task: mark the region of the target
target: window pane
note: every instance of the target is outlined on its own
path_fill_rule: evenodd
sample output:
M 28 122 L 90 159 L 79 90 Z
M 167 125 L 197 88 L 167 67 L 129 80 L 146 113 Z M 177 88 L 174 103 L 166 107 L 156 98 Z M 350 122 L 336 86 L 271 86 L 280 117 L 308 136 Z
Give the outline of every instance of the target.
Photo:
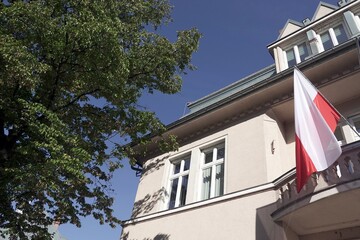
M 306 57 L 310 56 L 309 55 L 309 53 L 308 48 L 306 43 L 304 43 L 299 45 L 298 44 L 298 48 L 301 61 L 304 61 Z
M 178 178 L 177 178 L 173 180 L 171 186 L 170 200 L 169 205 L 169 209 L 171 209 L 175 207 L 176 198 L 176 194 L 178 185 Z
M 174 163 L 174 170 L 173 174 L 176 174 L 180 172 L 180 170 L 181 162 L 177 162 L 179 163 Z
M 215 196 L 219 196 L 223 195 L 224 191 L 224 164 L 220 164 L 216 166 L 215 186 Z
M 217 161 L 219 159 L 223 159 L 225 156 L 225 148 L 221 148 L 217 150 Z
M 321 35 L 321 40 L 323 44 L 324 50 L 327 50 L 333 47 L 333 44 L 331 38 L 330 39 L 330 34 L 327 32 Z
M 205 200 L 206 199 L 210 198 L 211 180 L 211 166 L 210 168 L 204 169 L 203 172 L 202 190 L 202 195 L 201 199 Z
M 296 63 L 296 61 L 294 51 L 295 50 L 291 49 L 287 51 L 286 50 L 286 55 L 288 63 L 288 67 L 294 66 Z
M 188 175 L 186 175 L 182 177 L 182 184 L 180 194 L 180 199 L 179 206 L 181 206 L 185 205 L 186 201 L 187 186 L 188 180 Z
M 344 25 L 340 25 L 335 28 L 334 29 L 335 34 L 339 44 L 340 44 L 346 41 L 347 40 L 348 40 L 345 30 L 343 26 Z
M 343 141 L 344 139 L 344 137 L 342 131 L 340 127 L 336 127 L 334 134 L 336 137 L 338 141 Z
M 353 123 L 356 131 L 360 133 L 360 118 L 357 118 L 353 120 Z
M 204 163 L 206 164 L 212 162 L 213 158 L 213 152 L 212 151 L 210 152 L 205 153 L 205 159 Z
M 190 159 L 185 159 L 184 162 L 184 171 L 189 170 L 190 166 Z

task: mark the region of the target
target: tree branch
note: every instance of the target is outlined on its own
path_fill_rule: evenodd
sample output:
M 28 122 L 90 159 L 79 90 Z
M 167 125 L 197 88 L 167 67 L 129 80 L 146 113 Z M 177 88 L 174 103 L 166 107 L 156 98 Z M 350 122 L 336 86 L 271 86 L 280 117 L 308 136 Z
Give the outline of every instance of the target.
M 62 56 L 60 61 L 58 65 L 56 67 L 56 75 L 54 84 L 51 92 L 49 98 L 49 102 L 47 106 L 47 108 L 51 109 L 56 95 L 56 91 L 57 91 L 60 79 L 60 75 L 62 74 L 61 69 L 64 64 L 68 61 L 69 56 L 66 57 Z M 65 34 L 65 46 L 68 46 L 69 44 L 69 36 L 67 32 Z M 66 25 L 66 20 L 65 23 Z
M 147 71 L 136 73 L 128 77 L 129 79 L 133 79 L 141 75 L 147 75 L 155 71 L 161 64 L 159 62 L 152 70 L 148 71 Z
M 79 95 L 72 100 L 70 102 L 55 109 L 54 112 L 56 112 L 63 109 L 68 107 L 76 102 L 82 97 L 87 95 L 92 94 L 98 91 L 100 91 L 100 89 L 98 88 L 91 91 L 87 92 L 85 92 Z

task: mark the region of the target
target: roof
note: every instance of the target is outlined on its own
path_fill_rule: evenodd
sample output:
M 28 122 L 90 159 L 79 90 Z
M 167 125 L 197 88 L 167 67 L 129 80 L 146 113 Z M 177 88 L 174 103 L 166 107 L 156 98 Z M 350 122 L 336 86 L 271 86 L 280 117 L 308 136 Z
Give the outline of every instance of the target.
M 267 79 L 272 76 L 276 74 L 275 64 L 273 64 L 258 71 L 235 82 L 221 89 L 187 105 L 190 111 L 186 116 L 193 113 L 205 108 L 230 96 L 245 89 L 250 88 L 254 85 Z

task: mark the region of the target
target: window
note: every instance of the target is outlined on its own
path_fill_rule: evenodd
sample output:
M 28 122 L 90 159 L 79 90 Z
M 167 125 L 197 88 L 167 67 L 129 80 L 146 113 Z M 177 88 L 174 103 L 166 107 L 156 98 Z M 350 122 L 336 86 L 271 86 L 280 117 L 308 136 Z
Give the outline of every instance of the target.
M 225 158 L 226 151 L 225 147 L 226 143 L 226 137 L 224 136 L 206 143 L 206 145 L 191 146 L 191 149 L 181 149 L 185 151 L 175 154 L 177 155 L 165 164 L 168 166 L 167 177 L 163 183 L 166 187 L 167 192 L 162 209 L 167 210 L 177 208 L 200 200 L 204 200 L 224 195 L 226 191 L 225 184 Z
M 298 44 L 298 48 L 300 59 L 301 62 L 305 60 L 309 55 L 309 50 L 308 46 L 305 42 L 303 43 L 299 45 Z
M 175 161 L 172 163 L 170 181 L 170 196 L 168 208 L 170 209 L 185 205 L 186 201 L 187 190 L 188 180 L 190 165 L 190 156 L 186 156 L 188 157 L 185 157 L 180 160 Z
M 291 67 L 301 62 L 306 60 L 306 59 L 310 54 L 310 49 L 307 43 L 306 42 L 300 43 L 302 44 L 297 45 L 286 51 L 286 56 L 288 67 Z
M 202 151 L 201 164 L 202 175 L 201 190 L 201 200 L 209 199 L 210 198 L 220 196 L 224 194 L 224 170 L 225 148 L 225 144 L 221 144 L 210 148 L 208 148 Z
M 355 131 L 360 134 L 360 115 L 358 115 L 356 116 L 351 118 L 350 121 Z M 354 131 L 354 134 L 355 140 L 359 140 L 360 138 Z
M 334 134 L 338 141 L 340 145 L 343 145 L 345 142 L 344 136 L 342 131 L 342 127 L 341 126 L 337 126 L 335 130 Z
M 334 46 L 330 36 L 330 33 L 328 32 L 326 32 L 322 34 L 321 33 L 320 37 L 325 51 L 332 48 Z
M 331 28 L 327 31 L 321 34 L 320 35 L 321 40 L 325 51 L 332 48 L 333 47 L 344 42 L 349 39 L 348 38 L 344 27 L 342 24 L 339 25 L 333 28 Z
M 288 67 L 291 67 L 297 64 L 296 63 L 295 55 L 293 47 L 291 50 L 290 48 L 287 52 L 286 50 L 286 54 L 288 65 Z
M 340 25 L 336 27 L 335 26 L 334 31 L 335 35 L 338 42 L 338 44 L 340 44 L 348 40 L 348 37 L 347 36 L 344 28 L 343 25 Z

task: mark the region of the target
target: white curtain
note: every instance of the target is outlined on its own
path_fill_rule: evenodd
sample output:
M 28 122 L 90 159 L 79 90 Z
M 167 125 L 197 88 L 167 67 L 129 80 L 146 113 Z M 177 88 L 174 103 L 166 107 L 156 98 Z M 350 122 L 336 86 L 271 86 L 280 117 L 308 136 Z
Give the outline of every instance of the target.
M 203 177 L 202 188 L 202 192 L 201 199 L 203 199 L 204 200 L 209 198 L 210 196 L 211 177 L 211 167 L 208 168 L 203 170 Z
M 224 176 L 223 165 L 223 164 L 220 164 L 216 166 L 215 189 L 215 197 L 223 195 Z
M 182 177 L 182 184 L 180 194 L 180 199 L 179 206 L 181 206 L 185 205 L 186 201 L 187 186 L 188 182 L 188 175 L 186 175 Z

